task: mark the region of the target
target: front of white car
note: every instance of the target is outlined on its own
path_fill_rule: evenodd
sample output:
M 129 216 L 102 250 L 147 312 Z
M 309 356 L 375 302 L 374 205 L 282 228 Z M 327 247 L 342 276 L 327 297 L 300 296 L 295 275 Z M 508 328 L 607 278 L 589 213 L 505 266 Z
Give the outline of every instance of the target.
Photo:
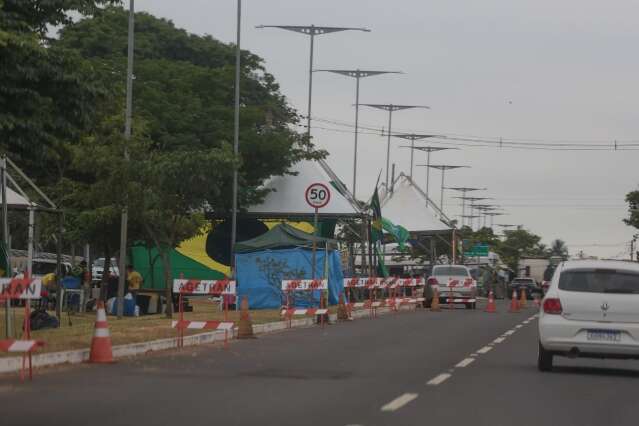
M 556 270 L 542 304 L 539 320 L 539 369 L 546 372 L 552 368 L 552 360 L 555 355 L 574 357 L 609 358 L 639 358 L 639 264 L 619 261 L 565 261 Z
M 472 277 L 467 267 L 463 265 L 436 265 L 433 269 L 432 273 L 428 280 L 428 284 L 432 286 L 437 286 L 438 292 L 442 303 L 448 303 L 452 301 L 454 303 L 464 304 L 471 308 L 475 308 L 476 304 L 477 287 L 477 283 Z

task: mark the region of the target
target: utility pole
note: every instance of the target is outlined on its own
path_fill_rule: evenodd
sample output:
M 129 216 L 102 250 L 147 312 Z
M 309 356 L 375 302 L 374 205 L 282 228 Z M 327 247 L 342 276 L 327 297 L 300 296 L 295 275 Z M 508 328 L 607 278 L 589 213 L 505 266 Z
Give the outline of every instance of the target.
M 354 148 L 353 169 L 353 184 L 352 188 L 353 198 L 356 199 L 356 188 L 357 166 L 358 140 L 358 127 L 359 105 L 360 79 L 362 78 L 384 74 L 402 74 L 402 71 L 380 71 L 362 70 L 358 69 L 352 70 L 323 69 L 316 71 L 323 72 L 329 72 L 357 79 L 356 80 L 355 115 Z
M 414 159 L 414 152 L 417 147 L 415 147 L 415 141 L 429 138 L 438 137 L 438 135 L 420 134 L 396 134 L 392 136 L 399 138 L 411 141 L 411 145 L 406 147 L 411 149 L 410 158 L 410 162 L 409 175 L 411 179 L 413 179 Z M 427 150 L 428 154 L 429 153 L 435 150 Z M 442 150 L 447 148 L 440 148 L 442 149 L 437 149 L 437 151 Z
M 134 57 L 134 0 L 129 0 L 128 40 L 127 62 L 126 95 L 125 128 L 124 135 L 125 140 L 129 140 L 131 136 L 132 108 L 133 63 Z M 119 320 L 123 315 L 124 293 L 126 274 L 126 257 L 128 222 L 128 200 L 126 200 L 121 215 L 120 249 L 117 300 L 117 316 Z M 124 161 L 129 162 L 129 156 L 127 144 L 125 144 L 124 153 Z M 110 259 L 105 259 L 105 262 L 110 262 Z
M 464 224 L 464 221 L 466 214 L 465 215 L 466 196 L 468 192 L 476 191 L 481 190 L 485 190 L 488 188 L 482 188 L 462 187 L 449 187 L 445 189 L 447 189 L 457 191 L 462 193 L 462 197 L 456 197 L 462 199 L 462 212 L 460 217 L 461 219 L 461 225 L 463 228 Z
M 394 111 L 398 111 L 408 109 L 420 108 L 425 109 L 431 109 L 427 106 L 413 105 L 405 105 L 383 104 L 361 104 L 361 105 L 383 110 L 388 111 L 389 115 L 388 120 L 387 145 L 386 164 L 386 179 L 385 183 L 387 188 L 389 184 L 390 155 L 391 136 L 400 136 L 398 135 L 392 135 L 392 115 Z M 432 137 L 430 136 L 423 136 L 426 137 Z M 411 154 L 411 160 L 412 158 L 412 152 Z M 411 177 L 412 179 L 412 172 Z
M 6 275 L 7 277 L 11 277 L 12 273 L 10 261 L 10 255 L 8 219 L 7 183 L 7 162 L 6 157 L 2 156 L 0 159 L 0 178 L 2 210 L 2 239 L 6 253 L 7 268 Z M 5 337 L 8 339 L 13 337 L 13 328 L 11 310 L 11 303 L 9 297 L 5 301 Z
M 261 29 L 264 28 L 276 28 L 299 33 L 310 36 L 309 86 L 308 89 L 307 126 L 307 136 L 310 141 L 311 135 L 311 121 L 312 99 L 313 61 L 314 63 L 314 42 L 315 36 L 345 31 L 355 31 L 370 32 L 371 30 L 366 28 L 348 27 L 331 27 L 310 25 L 310 26 L 271 25 L 270 25 L 260 25 L 255 28 Z

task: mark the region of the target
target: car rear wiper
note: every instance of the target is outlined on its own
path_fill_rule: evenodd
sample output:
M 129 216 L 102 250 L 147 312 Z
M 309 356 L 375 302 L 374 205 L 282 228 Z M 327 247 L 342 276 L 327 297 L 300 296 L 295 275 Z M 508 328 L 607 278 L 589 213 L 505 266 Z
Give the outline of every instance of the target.
M 637 290 L 625 289 L 607 289 L 603 291 L 605 292 L 603 293 L 608 293 L 627 294 L 633 294 L 637 293 Z

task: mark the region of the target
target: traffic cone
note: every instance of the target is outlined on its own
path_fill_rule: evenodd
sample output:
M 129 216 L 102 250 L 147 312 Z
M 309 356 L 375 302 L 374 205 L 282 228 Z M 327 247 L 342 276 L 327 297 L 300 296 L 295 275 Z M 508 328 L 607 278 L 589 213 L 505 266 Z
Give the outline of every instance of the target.
M 509 310 L 510 313 L 518 313 L 519 311 L 519 304 L 517 298 L 516 290 L 513 290 L 510 307 Z
M 94 333 L 91 344 L 89 360 L 90 363 L 113 363 L 112 347 L 105 309 L 104 302 L 102 300 L 98 302 L 96 320 L 94 329 Z
M 241 307 L 240 319 L 238 327 L 238 339 L 245 339 L 256 338 L 253 332 L 252 323 L 250 318 L 249 309 L 248 298 L 246 295 L 242 297 L 240 308 Z
M 434 293 L 433 298 L 431 304 L 431 312 L 440 312 L 441 310 L 439 302 L 439 298 L 438 289 L 436 286 L 434 289 Z
M 521 288 L 520 291 L 520 298 L 519 305 L 520 309 L 526 308 L 527 301 L 525 289 Z
M 490 313 L 497 313 L 496 306 L 496 305 L 493 292 L 492 289 L 489 293 L 487 306 L 486 307 L 485 312 Z
M 339 300 L 339 301 L 337 313 L 337 319 L 341 321 L 345 321 L 350 319 L 345 305 L 343 292 L 342 294 L 340 291 Z

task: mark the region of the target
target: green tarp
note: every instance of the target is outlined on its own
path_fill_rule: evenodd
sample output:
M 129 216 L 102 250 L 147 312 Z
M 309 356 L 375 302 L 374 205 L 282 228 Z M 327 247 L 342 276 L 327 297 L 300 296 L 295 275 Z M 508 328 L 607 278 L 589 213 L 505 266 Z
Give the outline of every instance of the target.
M 274 227 L 264 234 L 252 239 L 236 243 L 235 248 L 235 253 L 245 253 L 259 251 L 269 249 L 274 249 L 292 247 L 311 247 L 313 243 L 313 235 L 297 229 L 287 224 L 283 223 Z M 330 239 L 319 237 L 315 237 L 319 246 L 324 247 L 326 243 L 332 248 L 336 247 L 336 242 Z

